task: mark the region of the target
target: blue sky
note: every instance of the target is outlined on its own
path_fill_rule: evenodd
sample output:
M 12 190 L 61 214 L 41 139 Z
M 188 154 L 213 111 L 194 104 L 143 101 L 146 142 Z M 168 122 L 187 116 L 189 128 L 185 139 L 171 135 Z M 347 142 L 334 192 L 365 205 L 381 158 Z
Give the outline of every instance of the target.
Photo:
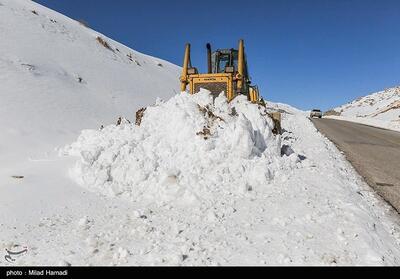
M 37 0 L 35 1 L 75 19 L 84 19 L 89 23 L 90 27 L 138 51 L 167 60 L 179 65 L 182 63 L 184 44 L 189 41 L 192 45 L 192 59 L 194 66 L 204 70 L 206 65 L 205 43 L 210 42 L 214 48 L 224 48 L 237 47 L 238 38 L 244 38 L 252 82 L 258 84 L 266 99 L 290 104 L 303 109 L 317 108 L 326 109 L 337 106 L 360 96 L 400 84 L 400 0 L 251 0 L 243 1 L 231 0 L 173 1 L 157 0 L 138 1 L 118 0 Z

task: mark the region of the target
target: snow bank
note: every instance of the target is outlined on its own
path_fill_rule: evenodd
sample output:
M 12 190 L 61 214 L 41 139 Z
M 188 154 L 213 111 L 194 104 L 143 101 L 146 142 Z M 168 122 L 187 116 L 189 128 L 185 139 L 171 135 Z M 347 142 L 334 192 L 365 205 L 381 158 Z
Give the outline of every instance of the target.
M 364 118 L 353 116 L 338 116 L 330 115 L 325 117 L 326 118 L 334 119 L 352 122 L 358 123 L 371 126 L 374 127 L 386 129 L 400 132 L 400 119 L 399 117 L 399 121 L 389 121 L 370 118 Z
M 165 102 L 159 101 L 154 105 L 146 109 L 140 126 L 128 123 L 108 126 L 100 130 L 84 130 L 77 141 L 64 149 L 66 154 L 80 156 L 79 160 L 70 175 L 80 184 L 108 196 L 120 195 L 135 200 L 168 201 L 179 197 L 182 202 L 191 202 L 201 199 L 209 200 L 214 198 L 212 193 L 239 194 L 265 187 L 272 178 L 276 170 L 291 166 L 299 160 L 297 154 L 281 157 L 281 148 L 280 137 L 272 134 L 273 122 L 267 115 L 266 109 L 250 103 L 245 96 L 237 98 L 229 104 L 222 93 L 213 103 L 213 97 L 205 90 L 193 96 L 185 93 L 176 96 Z

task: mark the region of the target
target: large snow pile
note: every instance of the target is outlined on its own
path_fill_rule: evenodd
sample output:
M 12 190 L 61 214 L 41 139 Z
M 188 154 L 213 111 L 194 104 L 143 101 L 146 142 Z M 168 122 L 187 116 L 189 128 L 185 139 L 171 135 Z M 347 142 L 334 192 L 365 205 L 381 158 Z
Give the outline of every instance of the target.
M 347 120 L 371 125 L 391 129 L 400 131 L 400 86 L 391 88 L 365 96 L 334 109 L 339 115 L 329 117 Z
M 212 96 L 207 90 L 192 96 L 185 93 L 176 96 L 165 102 L 160 101 L 155 105 L 147 108 L 139 126 L 126 122 L 120 125 L 111 125 L 99 130 L 84 130 L 77 141 L 63 151 L 69 154 L 81 157 L 71 174 L 78 183 L 107 195 L 121 195 L 136 200 L 146 198 L 150 201 L 166 201 L 179 197 L 188 202 L 214 199 L 214 193 L 238 194 L 256 190 L 267 185 L 277 171 L 294 166 L 300 159 L 294 152 L 282 157 L 280 137 L 272 134 L 273 123 L 265 108 L 250 103 L 245 96 L 238 97 L 229 103 L 223 93 L 214 102 Z

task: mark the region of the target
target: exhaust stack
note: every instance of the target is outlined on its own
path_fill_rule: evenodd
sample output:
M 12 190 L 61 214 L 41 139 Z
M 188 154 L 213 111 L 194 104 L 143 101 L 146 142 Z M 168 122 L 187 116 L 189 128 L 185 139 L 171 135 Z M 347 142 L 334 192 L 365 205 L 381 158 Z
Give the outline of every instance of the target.
M 212 68 L 211 53 L 211 47 L 210 43 L 207 43 L 206 47 L 207 49 L 207 62 L 208 70 L 208 74 L 211 74 L 212 72 Z

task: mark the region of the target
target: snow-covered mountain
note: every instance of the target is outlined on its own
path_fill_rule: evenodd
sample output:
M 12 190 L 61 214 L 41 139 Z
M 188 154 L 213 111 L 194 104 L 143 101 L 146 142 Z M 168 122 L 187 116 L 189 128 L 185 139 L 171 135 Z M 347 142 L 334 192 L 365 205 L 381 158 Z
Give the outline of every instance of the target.
M 133 119 L 136 109 L 155 102 L 156 97 L 167 99 L 179 91 L 179 67 L 163 60 L 139 53 L 91 29 L 76 21 L 31 1 L 25 0 L 0 0 L 0 126 L 2 130 L 0 137 L 0 145 L 1 159 L 9 165 L 21 163 L 29 158 L 36 159 L 45 157 L 45 153 L 74 139 L 82 129 L 99 127 L 116 121 L 117 117 L 122 116 Z
M 400 86 L 396 87 L 390 88 L 357 99 L 347 104 L 341 106 L 334 109 L 337 113 L 335 117 L 357 122 L 395 130 L 400 130 Z

